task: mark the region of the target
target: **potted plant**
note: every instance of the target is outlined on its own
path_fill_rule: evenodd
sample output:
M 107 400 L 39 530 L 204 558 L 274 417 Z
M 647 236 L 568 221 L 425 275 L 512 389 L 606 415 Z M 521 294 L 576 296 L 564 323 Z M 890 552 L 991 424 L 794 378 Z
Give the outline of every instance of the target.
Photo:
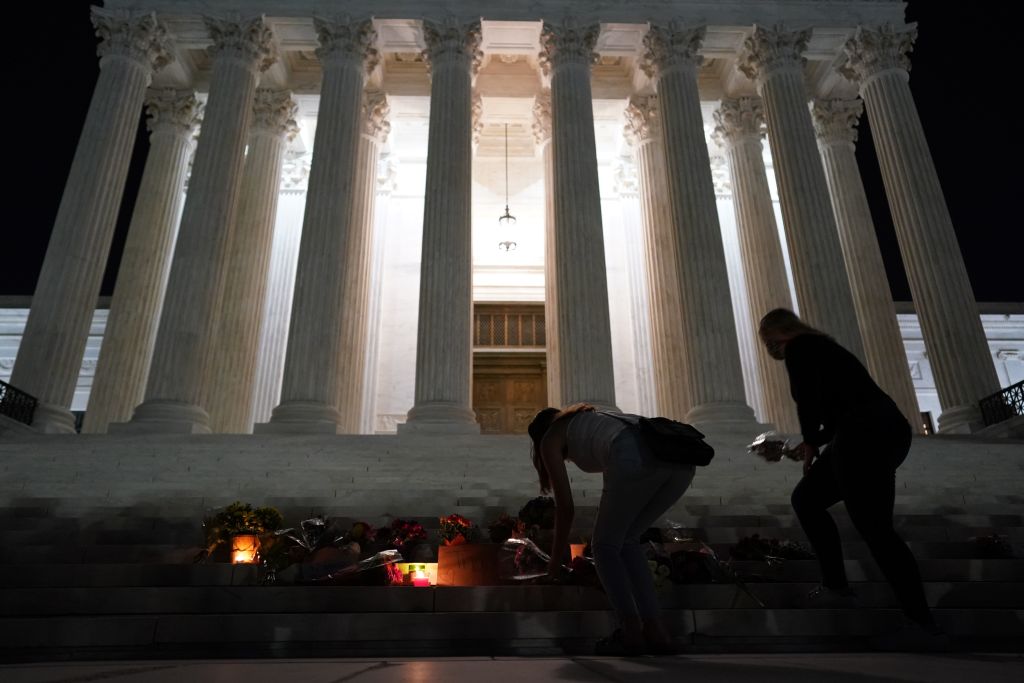
M 231 551 L 230 559 L 232 563 L 255 564 L 259 559 L 259 552 L 262 538 L 280 527 L 283 521 L 281 513 L 273 507 L 254 508 L 249 504 L 236 501 L 204 520 L 207 546 L 200 559 L 211 557 L 222 546 L 230 547 Z

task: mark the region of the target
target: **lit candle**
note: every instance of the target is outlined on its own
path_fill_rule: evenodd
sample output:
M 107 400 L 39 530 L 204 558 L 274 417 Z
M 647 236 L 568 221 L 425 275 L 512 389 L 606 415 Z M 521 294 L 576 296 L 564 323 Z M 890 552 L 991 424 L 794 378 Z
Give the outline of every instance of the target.
M 430 587 L 429 579 L 423 567 L 420 567 L 412 572 L 412 582 L 414 587 Z

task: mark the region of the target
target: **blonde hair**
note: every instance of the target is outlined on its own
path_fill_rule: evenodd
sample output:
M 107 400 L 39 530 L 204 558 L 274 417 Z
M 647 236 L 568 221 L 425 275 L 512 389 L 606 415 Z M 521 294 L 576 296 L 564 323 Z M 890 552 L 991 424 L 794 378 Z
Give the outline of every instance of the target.
M 764 315 L 759 324 L 759 334 L 763 339 L 766 332 L 779 332 L 789 337 L 805 334 L 824 336 L 828 335 L 804 322 L 793 311 L 783 308 L 777 308 Z

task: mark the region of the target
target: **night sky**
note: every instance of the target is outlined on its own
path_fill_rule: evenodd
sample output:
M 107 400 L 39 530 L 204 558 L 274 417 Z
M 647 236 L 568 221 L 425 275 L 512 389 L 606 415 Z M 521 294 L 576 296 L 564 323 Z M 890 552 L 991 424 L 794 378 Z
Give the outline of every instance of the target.
M 912 56 L 911 84 L 978 302 L 1024 301 L 1024 225 L 1010 210 L 1023 179 L 1016 159 L 1005 169 L 1003 159 L 1021 155 L 1021 147 L 1007 87 L 1020 38 L 1014 3 L 973 3 L 950 11 L 944 2 L 910 0 L 907 13 L 908 21 L 918 21 L 919 36 Z M 13 21 L 8 23 L 8 73 L 14 73 L 8 88 L 7 140 L 9 185 L 0 271 L 0 295 L 32 295 L 65 182 L 98 73 L 94 35 L 88 15 L 89 3 L 76 0 L 57 3 L 16 3 L 4 8 Z M 898 302 L 911 299 L 866 118 L 861 117 L 858 157 L 894 297 Z M 148 146 L 140 112 L 140 127 L 114 242 L 101 294 L 110 295 Z

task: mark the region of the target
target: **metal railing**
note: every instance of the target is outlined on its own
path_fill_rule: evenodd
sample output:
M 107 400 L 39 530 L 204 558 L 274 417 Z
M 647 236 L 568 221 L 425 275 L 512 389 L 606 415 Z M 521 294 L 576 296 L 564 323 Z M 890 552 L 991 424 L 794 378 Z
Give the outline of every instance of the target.
M 996 393 L 982 399 L 979 404 L 985 426 L 996 424 L 1020 415 L 1024 415 L 1024 379 Z
M 32 424 L 35 410 L 38 404 L 37 399 L 5 382 L 0 379 L 0 414 L 28 425 Z

